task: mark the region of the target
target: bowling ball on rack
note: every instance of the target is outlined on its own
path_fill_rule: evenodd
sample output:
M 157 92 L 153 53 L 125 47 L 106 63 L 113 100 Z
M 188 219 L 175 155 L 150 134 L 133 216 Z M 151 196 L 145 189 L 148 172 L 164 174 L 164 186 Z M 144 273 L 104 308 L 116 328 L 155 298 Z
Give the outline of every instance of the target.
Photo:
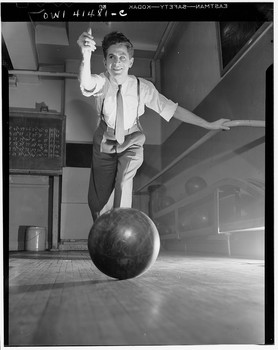
M 168 196 L 164 196 L 161 200 L 161 209 L 167 208 L 169 206 L 175 203 L 175 201 L 172 197 Z
M 141 275 L 147 271 L 153 265 L 157 258 L 160 248 L 160 240 L 158 231 L 152 220 L 145 214 L 137 209 L 129 208 L 115 208 L 101 215 L 95 222 L 89 234 L 88 241 L 88 248 L 91 259 L 97 268 L 106 275 L 120 280 L 133 278 Z
M 182 216 L 181 217 L 179 221 L 179 228 L 182 232 L 187 231 L 191 229 L 191 217 L 189 216 L 184 215 Z
M 189 195 L 191 195 L 198 192 L 199 191 L 207 187 L 207 183 L 206 182 L 203 178 L 198 176 L 195 176 L 191 178 L 186 182 L 185 187 L 186 193 Z
M 173 234 L 173 230 L 170 225 L 166 224 L 161 224 L 159 228 L 160 235 L 162 236 L 169 235 Z
M 199 210 L 194 213 L 191 218 L 191 225 L 192 229 L 198 229 L 203 228 L 209 226 L 210 222 L 210 216 L 208 210 Z

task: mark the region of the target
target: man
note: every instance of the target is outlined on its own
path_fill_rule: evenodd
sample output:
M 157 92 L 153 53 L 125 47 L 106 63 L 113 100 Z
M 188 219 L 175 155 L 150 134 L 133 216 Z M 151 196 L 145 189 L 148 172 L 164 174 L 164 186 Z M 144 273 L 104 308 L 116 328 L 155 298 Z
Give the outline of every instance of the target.
M 114 202 L 113 207 L 132 207 L 132 199 L 133 179 L 138 169 L 143 164 L 143 145 L 145 141 L 145 136 L 140 125 L 139 117 L 143 114 L 146 106 L 154 110 L 168 122 L 173 116 L 181 121 L 212 130 L 222 129 L 227 131 L 229 127 L 224 124 L 230 119 L 220 119 L 214 122 L 208 122 L 170 100 L 158 92 L 152 83 L 144 79 L 129 75 L 129 70 L 134 62 L 132 43 L 122 33 L 112 32 L 105 36 L 102 45 L 106 72 L 98 75 L 91 73 L 91 55 L 96 49 L 96 44 L 89 28 L 88 32 L 82 33 L 77 42 L 81 49 L 82 57 L 79 78 L 81 91 L 86 96 L 95 96 L 98 112 L 100 116 L 100 122 L 93 139 L 93 156 L 89 188 L 88 199 L 94 221 L 107 202 L 110 196 L 114 190 Z

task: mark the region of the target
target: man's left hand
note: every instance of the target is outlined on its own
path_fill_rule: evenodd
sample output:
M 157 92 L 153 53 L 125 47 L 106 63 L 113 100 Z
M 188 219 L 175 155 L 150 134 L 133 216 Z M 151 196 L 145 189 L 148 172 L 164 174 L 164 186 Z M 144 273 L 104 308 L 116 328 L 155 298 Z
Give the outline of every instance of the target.
M 210 123 L 209 125 L 209 129 L 214 130 L 230 130 L 230 127 L 225 125 L 225 123 L 230 121 L 230 119 L 226 119 L 222 118 L 223 119 L 220 119 L 216 121 Z

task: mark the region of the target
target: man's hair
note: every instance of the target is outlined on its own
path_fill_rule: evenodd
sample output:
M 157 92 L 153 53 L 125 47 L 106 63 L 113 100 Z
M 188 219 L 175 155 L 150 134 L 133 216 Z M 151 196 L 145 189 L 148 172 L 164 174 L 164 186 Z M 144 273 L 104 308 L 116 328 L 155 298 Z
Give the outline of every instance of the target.
M 120 43 L 126 46 L 127 50 L 129 54 L 130 58 L 133 57 L 134 51 L 133 46 L 129 39 L 127 39 L 125 35 L 119 32 L 115 31 L 110 33 L 105 36 L 102 42 L 102 46 L 103 52 L 105 59 L 107 56 L 107 52 L 110 46 L 116 44 Z

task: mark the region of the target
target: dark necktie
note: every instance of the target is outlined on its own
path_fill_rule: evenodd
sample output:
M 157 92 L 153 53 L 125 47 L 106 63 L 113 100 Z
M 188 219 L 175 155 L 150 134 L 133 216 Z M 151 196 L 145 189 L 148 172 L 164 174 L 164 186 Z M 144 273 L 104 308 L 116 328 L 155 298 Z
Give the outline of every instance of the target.
M 124 142 L 124 125 L 123 106 L 123 101 L 121 91 L 122 84 L 118 86 L 117 97 L 117 108 L 116 115 L 115 132 L 115 136 L 118 143 L 121 144 Z

